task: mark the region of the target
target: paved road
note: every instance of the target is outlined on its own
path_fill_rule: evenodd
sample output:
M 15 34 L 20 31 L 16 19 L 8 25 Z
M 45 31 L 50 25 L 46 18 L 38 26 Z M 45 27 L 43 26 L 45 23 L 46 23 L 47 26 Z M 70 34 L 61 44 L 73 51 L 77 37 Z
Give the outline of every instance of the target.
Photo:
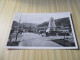
M 26 46 L 33 47 L 31 46 L 38 47 L 60 47 L 62 46 L 56 43 L 51 41 L 51 39 L 55 39 L 55 37 L 43 37 L 38 34 L 30 33 L 23 33 L 21 38 L 18 38 L 22 41 L 19 43 L 19 46 Z

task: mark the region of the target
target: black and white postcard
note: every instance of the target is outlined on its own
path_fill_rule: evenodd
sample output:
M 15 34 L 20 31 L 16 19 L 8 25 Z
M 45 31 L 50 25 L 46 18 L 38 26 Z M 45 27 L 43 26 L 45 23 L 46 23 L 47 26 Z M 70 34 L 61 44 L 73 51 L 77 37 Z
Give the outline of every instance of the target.
M 11 26 L 10 31 L 7 42 L 6 47 L 10 49 L 78 49 L 77 42 L 76 43 L 76 38 L 73 25 L 72 20 L 70 14 L 70 12 L 62 12 L 60 13 L 15 13 L 13 17 L 12 25 Z

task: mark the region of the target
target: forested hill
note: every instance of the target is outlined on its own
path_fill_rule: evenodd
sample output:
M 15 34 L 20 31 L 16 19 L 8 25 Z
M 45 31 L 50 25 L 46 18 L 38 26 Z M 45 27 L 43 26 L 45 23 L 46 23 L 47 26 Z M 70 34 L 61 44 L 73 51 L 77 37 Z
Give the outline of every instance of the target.
M 56 19 L 55 22 L 56 26 L 70 26 L 69 18 L 68 17 L 66 18 Z M 49 22 L 47 21 L 45 22 L 44 22 L 37 26 L 37 27 L 41 27 L 48 26 Z

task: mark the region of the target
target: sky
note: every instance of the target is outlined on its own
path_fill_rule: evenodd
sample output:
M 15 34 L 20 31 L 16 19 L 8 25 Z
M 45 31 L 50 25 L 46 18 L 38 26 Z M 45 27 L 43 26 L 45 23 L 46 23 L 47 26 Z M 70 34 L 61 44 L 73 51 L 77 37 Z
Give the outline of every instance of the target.
M 46 21 L 50 21 L 49 20 L 52 16 L 54 19 L 58 19 L 68 17 L 70 17 L 70 13 L 68 12 L 65 12 L 61 13 L 15 13 L 13 17 L 13 20 L 17 21 L 18 23 L 21 18 L 20 24 L 21 23 L 33 23 L 40 24 Z

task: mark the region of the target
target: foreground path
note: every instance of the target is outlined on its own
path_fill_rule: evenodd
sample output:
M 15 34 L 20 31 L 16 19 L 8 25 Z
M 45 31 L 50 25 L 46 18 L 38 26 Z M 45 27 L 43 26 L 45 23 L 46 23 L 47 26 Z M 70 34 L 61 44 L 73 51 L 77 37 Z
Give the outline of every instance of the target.
M 22 36 L 24 36 L 20 39 L 22 40 L 19 44 L 19 46 L 26 46 L 33 47 L 31 46 L 36 47 L 60 47 L 62 46 L 56 43 L 51 41 L 51 39 L 54 39 L 54 37 L 43 37 L 38 34 L 30 33 L 23 33 Z

